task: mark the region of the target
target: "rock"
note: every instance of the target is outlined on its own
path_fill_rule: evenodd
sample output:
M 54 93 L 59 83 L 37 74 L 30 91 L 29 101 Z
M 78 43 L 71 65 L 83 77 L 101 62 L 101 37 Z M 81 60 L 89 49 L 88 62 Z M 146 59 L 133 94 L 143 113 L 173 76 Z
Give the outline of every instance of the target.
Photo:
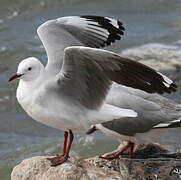
M 75 158 L 71 158 L 65 163 L 59 166 L 53 167 L 50 166 L 50 162 L 46 159 L 48 157 L 42 156 L 38 156 L 36 157 L 30 158 L 23 161 L 13 169 L 11 176 L 11 180 L 63 180 L 76 180 L 81 179 L 79 180 L 92 179 L 98 179 L 98 180 L 103 178 L 106 180 L 111 179 L 111 177 L 114 177 L 114 179 L 120 179 L 120 173 L 116 171 L 112 171 L 111 169 L 105 170 L 105 169 L 94 166 L 93 167 L 91 163 L 89 163 L 82 159 Z
M 13 169 L 11 176 L 11 180 L 74 180 L 103 180 L 101 179 L 108 180 L 148 180 L 146 179 L 153 180 L 181 180 L 181 155 L 179 152 L 174 154 L 169 152 L 157 145 L 149 144 L 144 145 L 146 146 L 137 147 L 135 154 L 134 159 L 128 159 L 126 153 L 123 158 L 112 160 L 104 160 L 97 157 L 86 159 L 77 158 L 77 157 L 71 158 L 65 163 L 61 165 L 55 167 L 51 167 L 49 162 L 45 156 L 39 156 L 27 159 L 23 161 Z M 137 159 L 137 154 L 141 154 L 145 157 L 141 159 Z M 150 154 L 151 158 L 144 159 L 146 156 L 143 154 Z
M 135 48 L 127 49 L 121 52 L 120 54 L 123 56 L 128 57 L 132 59 L 140 61 L 145 64 L 150 66 L 157 70 L 162 71 L 175 71 L 181 68 L 181 51 L 180 44 L 176 43 L 172 45 L 168 45 L 155 43 L 151 43 L 149 44 L 143 45 Z

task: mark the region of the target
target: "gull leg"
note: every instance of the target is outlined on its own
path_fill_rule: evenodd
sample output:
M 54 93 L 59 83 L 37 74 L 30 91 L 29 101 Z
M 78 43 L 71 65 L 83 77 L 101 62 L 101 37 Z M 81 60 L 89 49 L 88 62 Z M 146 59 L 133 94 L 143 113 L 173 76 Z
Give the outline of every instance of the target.
M 64 131 L 64 143 L 63 147 L 62 154 L 61 156 L 65 155 L 66 151 L 67 141 L 68 136 L 68 132 L 66 131 Z
M 56 166 L 61 164 L 65 162 L 66 162 L 69 157 L 69 154 L 70 150 L 73 140 L 74 137 L 72 132 L 73 131 L 69 130 L 69 141 L 67 149 L 65 143 L 64 146 L 63 150 L 65 150 L 62 155 L 54 158 L 48 158 L 48 160 L 50 160 L 52 164 L 50 165 L 52 166 Z M 67 131 L 67 135 L 68 137 L 68 133 Z
M 62 153 L 61 155 L 56 155 L 58 156 L 52 158 L 48 158 L 46 159 L 52 162 L 52 163 L 59 160 L 62 156 L 64 156 L 66 152 L 67 140 L 68 136 L 68 132 L 66 131 L 64 131 L 64 142 L 63 146 Z
M 93 125 L 93 127 L 89 129 L 86 133 L 87 134 L 91 134 L 95 131 L 97 130 L 95 125 L 94 127 Z
M 130 148 L 129 157 L 131 160 L 133 156 L 133 152 L 135 144 L 130 141 L 129 140 L 130 146 L 129 145 Z
M 130 141 L 129 140 L 126 146 L 125 146 L 119 151 L 112 156 L 108 157 L 99 156 L 99 158 L 112 160 L 118 158 L 119 158 L 120 155 L 129 148 L 130 148 L 130 152 L 129 157 L 132 158 L 133 153 L 134 143 L 133 143 Z
M 69 142 L 65 155 L 63 156 L 68 158 L 69 156 L 70 151 L 71 147 L 74 137 L 74 136 L 71 130 L 69 130 L 70 137 L 69 138 Z

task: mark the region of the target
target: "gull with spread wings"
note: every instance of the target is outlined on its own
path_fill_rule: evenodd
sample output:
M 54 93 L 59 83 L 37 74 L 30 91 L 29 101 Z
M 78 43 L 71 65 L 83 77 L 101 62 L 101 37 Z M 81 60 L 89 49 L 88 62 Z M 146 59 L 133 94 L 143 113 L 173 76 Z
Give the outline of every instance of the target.
M 71 17 L 65 17 L 54 20 L 47 21 L 38 28 L 37 32 L 46 50 L 48 61 L 45 68 L 36 57 L 30 57 L 23 60 L 18 67 L 17 73 L 10 78 L 9 81 L 20 78 L 19 84 L 17 90 L 17 97 L 18 101 L 25 111 L 35 120 L 47 125 L 64 131 L 64 142 L 62 155 L 53 158 L 49 158 L 53 166 L 61 164 L 68 159 L 71 146 L 74 136 L 72 131 L 80 130 L 87 128 L 91 125 L 102 123 L 115 120 L 120 120 L 124 117 L 136 117 L 137 113 L 130 109 L 123 109 L 105 100 L 111 91 L 113 85 L 122 85 L 142 90 L 151 93 L 170 93 L 176 91 L 176 86 L 169 78 L 147 66 L 129 59 L 123 58 L 116 54 L 108 51 L 95 49 L 109 45 L 115 41 L 120 39 L 123 34 L 124 29 L 121 22 L 111 18 L 96 16 L 73 16 Z M 69 141 L 67 145 L 68 134 L 69 136 Z M 121 98 L 116 100 L 121 101 Z

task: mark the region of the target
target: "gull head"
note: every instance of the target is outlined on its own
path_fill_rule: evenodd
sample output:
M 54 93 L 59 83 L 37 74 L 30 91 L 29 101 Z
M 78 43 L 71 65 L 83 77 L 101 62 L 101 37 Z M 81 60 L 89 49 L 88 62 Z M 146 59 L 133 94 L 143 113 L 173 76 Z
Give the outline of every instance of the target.
M 37 78 L 44 67 L 42 64 L 37 58 L 33 57 L 28 57 L 30 58 L 27 58 L 21 61 L 18 67 L 17 73 L 10 77 L 9 81 L 11 81 L 15 79 L 19 78 L 25 81 L 29 81 L 34 80 Z

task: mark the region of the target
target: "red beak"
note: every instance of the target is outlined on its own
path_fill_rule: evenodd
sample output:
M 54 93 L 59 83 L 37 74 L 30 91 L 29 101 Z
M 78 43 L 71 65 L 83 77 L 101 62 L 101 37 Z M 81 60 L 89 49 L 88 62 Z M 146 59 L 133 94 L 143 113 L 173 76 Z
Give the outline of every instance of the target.
M 13 80 L 22 76 L 22 74 L 14 74 L 13 76 L 9 78 L 8 82 L 12 81 Z

